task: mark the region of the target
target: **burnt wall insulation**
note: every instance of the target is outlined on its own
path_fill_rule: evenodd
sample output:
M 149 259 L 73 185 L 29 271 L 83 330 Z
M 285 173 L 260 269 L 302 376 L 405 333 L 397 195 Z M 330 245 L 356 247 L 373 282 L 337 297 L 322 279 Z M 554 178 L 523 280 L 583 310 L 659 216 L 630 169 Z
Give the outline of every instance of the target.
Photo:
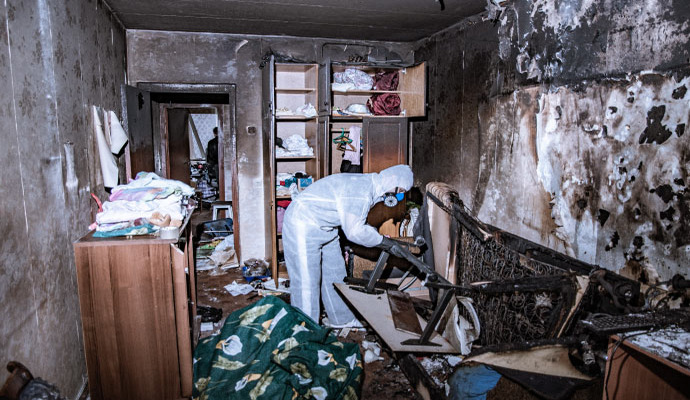
M 0 385 L 7 377 L 6 362 L 17 359 L 34 373 L 57 386 L 63 396 L 73 399 L 86 380 L 86 372 L 72 242 L 87 232 L 93 218 L 90 191 L 103 196 L 99 166 L 94 161 L 93 140 L 88 110 L 93 104 L 120 113 L 120 85 L 124 82 L 125 60 L 125 40 L 124 31 L 101 2 L 96 0 L 34 1 L 8 0 L 0 4 L 0 89 L 3 94 L 0 104 L 0 142 L 3 172 L 0 176 L 0 221 L 3 239 L 0 243 L 2 258 L 0 272 Z
M 264 189 L 270 179 L 268 167 L 268 139 L 262 132 L 261 94 L 262 90 L 262 58 L 269 53 L 275 53 L 277 60 L 300 62 L 346 61 L 352 56 L 371 57 L 379 61 L 392 60 L 412 62 L 411 44 L 383 42 L 345 41 L 287 37 L 230 35 L 226 34 L 170 32 L 135 30 L 127 30 L 128 75 L 129 84 L 133 85 L 142 82 L 195 83 L 236 84 L 236 142 L 237 150 L 240 227 L 251 227 L 251 229 L 240 229 L 240 244 L 243 258 L 265 257 L 270 251 L 266 226 L 269 222 L 269 208 L 265 206 L 269 195 Z M 230 165 L 225 164 L 225 170 L 230 171 Z M 226 193 L 230 193 L 230 188 L 226 186 Z
M 413 168 L 419 185 L 436 180 L 447 182 L 457 189 L 466 206 L 482 220 L 585 261 L 628 274 L 642 280 L 668 279 L 676 273 L 688 274 L 690 251 L 690 177 L 690 135 L 686 134 L 690 112 L 690 3 L 677 0 L 578 0 L 546 1 L 517 0 L 503 7 L 489 0 L 486 12 L 418 43 L 415 59 L 429 63 L 429 118 L 414 124 Z

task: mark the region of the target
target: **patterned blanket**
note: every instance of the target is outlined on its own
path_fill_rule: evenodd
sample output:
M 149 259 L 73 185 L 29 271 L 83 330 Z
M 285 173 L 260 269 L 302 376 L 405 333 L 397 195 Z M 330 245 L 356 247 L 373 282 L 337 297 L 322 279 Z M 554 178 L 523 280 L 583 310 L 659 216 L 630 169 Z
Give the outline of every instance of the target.
M 358 399 L 361 393 L 362 363 L 358 345 L 354 343 L 342 343 L 326 328 L 320 326 L 299 310 L 272 296 L 267 296 L 251 305 L 237 311 L 228 316 L 220 333 L 200 341 L 194 353 L 194 399 L 208 400 L 221 399 Z

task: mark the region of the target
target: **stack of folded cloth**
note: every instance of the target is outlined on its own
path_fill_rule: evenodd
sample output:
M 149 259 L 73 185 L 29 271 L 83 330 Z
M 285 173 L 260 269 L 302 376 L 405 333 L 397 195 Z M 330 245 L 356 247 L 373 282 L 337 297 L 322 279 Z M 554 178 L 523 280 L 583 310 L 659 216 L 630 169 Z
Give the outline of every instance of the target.
M 108 201 L 104 202 L 102 211 L 97 214 L 94 237 L 106 237 L 140 235 L 155 233 L 162 227 L 170 226 L 179 227 L 186 216 L 187 210 L 183 205 L 183 200 L 194 194 L 193 188 L 179 181 L 164 179 L 151 172 L 140 172 L 133 181 L 126 185 L 120 185 L 113 188 Z

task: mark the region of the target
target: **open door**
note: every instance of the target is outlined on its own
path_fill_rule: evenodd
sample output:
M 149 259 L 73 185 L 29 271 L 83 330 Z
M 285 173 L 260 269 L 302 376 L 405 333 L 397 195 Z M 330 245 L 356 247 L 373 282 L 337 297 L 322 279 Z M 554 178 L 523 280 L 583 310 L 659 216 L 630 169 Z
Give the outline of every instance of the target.
M 364 153 L 362 161 L 364 173 L 378 172 L 389 167 L 400 164 L 407 164 L 408 140 L 408 123 L 406 118 L 389 117 L 391 118 L 376 117 L 374 118 L 364 118 L 362 126 L 362 142 L 364 146 Z M 381 203 L 376 204 L 369 212 L 367 222 L 376 228 L 388 219 L 401 220 L 405 214 L 406 207 L 404 202 L 400 202 L 397 206 L 390 208 Z
M 129 140 L 129 153 L 132 176 L 126 178 L 133 178 L 138 172 L 143 171 L 151 172 L 156 170 L 155 166 L 156 154 L 154 146 L 151 113 L 151 95 L 149 91 L 139 89 L 135 87 L 126 85 L 122 85 L 123 111 L 123 125 L 127 133 Z
M 264 150 L 263 159 L 268 161 L 268 165 L 264 161 L 264 171 L 270 171 L 268 176 L 264 177 L 268 180 L 268 184 L 264 186 L 264 193 L 269 196 L 269 200 L 264 204 L 270 204 L 265 214 L 266 228 L 266 248 L 271 250 L 271 272 L 277 286 L 278 280 L 278 244 L 276 238 L 272 235 L 277 231 L 276 224 L 275 183 L 276 182 L 275 159 L 275 123 L 274 106 L 275 108 L 275 57 L 271 56 L 269 61 L 264 66 L 262 72 L 262 126 L 264 134 L 263 138 L 264 142 Z
M 167 142 L 168 166 L 167 177 L 191 185 L 190 162 L 191 162 L 190 151 L 189 130 L 190 108 L 167 108 Z

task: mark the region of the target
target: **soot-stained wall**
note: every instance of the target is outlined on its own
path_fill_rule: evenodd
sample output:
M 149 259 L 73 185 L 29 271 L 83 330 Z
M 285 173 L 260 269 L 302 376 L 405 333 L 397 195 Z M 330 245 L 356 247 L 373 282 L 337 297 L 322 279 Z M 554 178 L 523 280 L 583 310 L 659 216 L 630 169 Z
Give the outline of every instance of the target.
M 262 58 L 269 53 L 275 54 L 278 59 L 300 62 L 346 61 L 351 55 L 371 56 L 378 60 L 400 59 L 407 62 L 412 62 L 411 44 L 360 41 L 350 42 L 339 40 L 268 36 L 252 36 L 221 34 L 127 30 L 128 78 L 131 85 L 143 82 L 194 83 L 220 83 L 236 85 L 236 137 L 238 172 L 239 216 L 241 254 L 244 259 L 255 257 L 263 258 L 269 254 L 271 236 L 266 233 L 270 209 L 266 206 L 269 193 L 263 189 L 269 187 L 270 171 L 266 167 L 268 163 L 268 137 L 262 130 Z M 231 166 L 226 164 L 225 169 L 227 174 Z M 233 188 L 226 187 L 226 194 Z
M 439 179 L 456 187 L 466 205 L 482 220 L 583 260 L 645 280 L 668 279 L 677 272 L 687 275 L 690 252 L 690 177 L 690 135 L 686 134 L 690 112 L 690 5 L 683 1 L 574 0 L 544 1 L 518 0 L 503 8 L 490 1 L 487 12 L 418 43 L 415 60 L 429 62 L 429 114 L 427 120 L 414 123 L 413 167 L 419 184 Z
M 89 107 L 94 105 L 121 113 L 120 86 L 124 82 L 125 60 L 124 31 L 101 2 L 96 0 L 34 1 L 7 0 L 0 5 L 0 90 L 3 94 L 0 104 L 0 142 L 3 171 L 0 175 L 0 223 L 4 238 L 0 242 L 2 259 L 0 269 L 0 383 L 7 378 L 5 363 L 15 359 L 27 366 L 34 374 L 56 385 L 64 397 L 73 398 L 85 381 L 86 373 L 72 242 L 87 232 L 93 217 L 90 192 L 104 195 L 93 145 L 94 140 L 89 121 Z

